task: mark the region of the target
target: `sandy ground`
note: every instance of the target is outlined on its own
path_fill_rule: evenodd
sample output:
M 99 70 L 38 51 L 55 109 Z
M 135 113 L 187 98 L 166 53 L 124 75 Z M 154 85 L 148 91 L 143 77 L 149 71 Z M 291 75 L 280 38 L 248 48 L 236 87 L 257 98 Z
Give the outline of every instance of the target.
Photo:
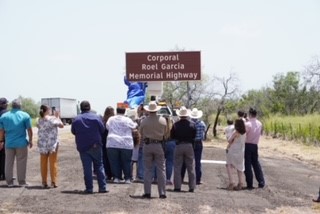
M 173 186 L 167 185 L 167 199 L 159 199 L 156 184 L 152 188 L 152 199 L 142 199 L 138 196 L 143 195 L 143 184 L 139 183 L 125 184 L 118 184 L 108 183 L 109 193 L 103 194 L 97 193 L 97 183 L 95 182 L 95 193 L 91 195 L 83 195 L 80 191 L 84 189 L 83 174 L 79 155 L 75 148 L 74 139 L 70 132 L 69 126 L 60 131 L 61 146 L 59 152 L 59 187 L 55 189 L 42 189 L 40 176 L 39 155 L 34 147 L 29 153 L 27 179 L 30 185 L 27 187 L 7 188 L 4 181 L 0 181 L 0 213 L 113 213 L 117 214 L 138 213 L 242 213 L 320 213 L 320 205 L 311 201 L 317 196 L 320 183 L 320 172 L 319 168 L 320 148 L 301 145 L 297 143 L 283 141 L 266 137 L 262 138 L 259 146 L 260 158 L 267 184 L 264 189 L 233 191 L 226 190 L 227 182 L 227 174 L 224 164 L 203 163 L 203 184 L 198 186 L 194 193 L 189 193 L 187 184 L 182 186 L 183 192 L 179 193 L 173 192 Z M 226 143 L 223 139 L 206 142 L 202 160 L 210 160 L 225 161 L 225 149 Z M 132 199 L 129 195 L 137 196 Z

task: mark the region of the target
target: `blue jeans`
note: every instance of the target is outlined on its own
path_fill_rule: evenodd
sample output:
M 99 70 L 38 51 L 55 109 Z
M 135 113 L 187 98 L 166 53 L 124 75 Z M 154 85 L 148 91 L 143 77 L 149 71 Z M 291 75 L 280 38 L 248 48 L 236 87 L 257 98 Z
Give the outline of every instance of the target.
M 84 152 L 80 152 L 80 157 L 82 162 L 83 168 L 85 185 L 86 187 L 86 191 L 92 192 L 93 190 L 93 178 L 92 173 L 93 175 L 92 168 L 92 164 L 94 167 L 94 169 L 97 174 L 97 178 L 99 187 L 99 191 L 102 191 L 106 190 L 106 179 L 104 171 L 103 163 L 102 158 L 102 149 L 100 145 L 94 144 L 90 149 Z
M 131 166 L 132 150 L 128 149 L 112 148 L 108 148 L 107 151 L 111 168 L 111 170 L 115 178 L 121 179 L 122 177 L 122 170 L 124 174 L 124 179 L 127 180 L 131 179 Z
M 203 142 L 201 141 L 195 141 L 194 146 L 194 150 L 195 166 L 196 184 L 200 184 L 201 183 L 202 171 L 201 161 L 203 148 Z M 185 174 L 186 170 L 186 166 L 185 163 L 183 163 L 181 171 L 181 175 L 182 181 L 183 181 Z
M 203 148 L 203 144 L 202 141 L 195 141 L 194 149 L 195 163 L 195 170 L 196 178 L 196 182 L 198 185 L 201 181 L 202 173 L 201 161 Z
M 175 141 L 174 140 L 170 140 L 166 142 L 165 156 L 166 162 L 166 179 L 169 180 L 171 179 L 172 174 L 173 170 L 174 154 L 175 149 L 176 145 Z
M 144 167 L 143 160 L 144 162 L 143 151 L 143 147 L 139 147 L 139 151 L 138 162 L 137 166 L 138 164 L 137 171 L 137 176 L 139 179 L 143 179 L 144 177 Z

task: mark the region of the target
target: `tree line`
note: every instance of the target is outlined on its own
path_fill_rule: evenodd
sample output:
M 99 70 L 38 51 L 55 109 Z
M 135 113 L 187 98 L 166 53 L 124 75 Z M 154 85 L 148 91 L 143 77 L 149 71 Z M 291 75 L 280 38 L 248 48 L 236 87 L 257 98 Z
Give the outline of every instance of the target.
M 276 74 L 273 78 L 271 86 L 255 90 L 249 90 L 248 92 L 241 94 L 239 86 L 239 80 L 236 73 L 231 73 L 224 77 L 201 75 L 205 77 L 201 81 L 195 82 L 168 82 L 164 83 L 164 90 L 163 97 L 172 108 L 177 108 L 182 105 L 191 108 L 196 107 L 204 112 L 204 120 L 209 127 L 213 124 L 213 135 L 217 136 L 217 125 L 219 125 L 221 113 L 225 118 L 229 117 L 239 109 L 246 110 L 250 107 L 256 108 L 260 117 L 269 117 L 273 115 L 297 115 L 301 116 L 320 112 L 320 62 L 318 57 L 314 57 L 309 64 L 304 67 L 302 71 L 289 71 L 285 73 Z

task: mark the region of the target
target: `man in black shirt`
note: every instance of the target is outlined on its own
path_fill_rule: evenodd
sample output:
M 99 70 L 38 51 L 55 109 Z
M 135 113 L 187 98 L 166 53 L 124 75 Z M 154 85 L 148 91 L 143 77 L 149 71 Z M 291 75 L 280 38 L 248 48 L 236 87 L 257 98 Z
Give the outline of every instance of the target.
M 194 122 L 190 121 L 189 118 L 190 111 L 183 106 L 177 113 L 180 118 L 180 120 L 176 122 L 173 126 L 171 130 L 171 138 L 176 140 L 176 148 L 174 160 L 174 191 L 179 192 L 181 191 L 181 185 L 182 181 L 181 176 L 181 169 L 184 162 L 188 172 L 189 192 L 194 192 L 195 186 L 196 185 L 195 181 L 194 158 L 194 153 L 193 146 L 194 140 L 196 136 L 196 128 Z

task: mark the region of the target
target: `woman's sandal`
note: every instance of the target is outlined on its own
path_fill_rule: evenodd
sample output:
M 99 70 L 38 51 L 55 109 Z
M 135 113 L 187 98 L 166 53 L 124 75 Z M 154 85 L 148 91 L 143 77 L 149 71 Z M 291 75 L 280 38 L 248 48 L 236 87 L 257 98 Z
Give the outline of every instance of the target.
M 243 187 L 242 183 L 238 183 L 238 184 L 235 188 L 234 186 L 234 190 L 242 190 L 243 188 Z
M 234 190 L 234 188 L 235 188 L 233 183 L 230 183 L 227 188 L 227 190 Z

